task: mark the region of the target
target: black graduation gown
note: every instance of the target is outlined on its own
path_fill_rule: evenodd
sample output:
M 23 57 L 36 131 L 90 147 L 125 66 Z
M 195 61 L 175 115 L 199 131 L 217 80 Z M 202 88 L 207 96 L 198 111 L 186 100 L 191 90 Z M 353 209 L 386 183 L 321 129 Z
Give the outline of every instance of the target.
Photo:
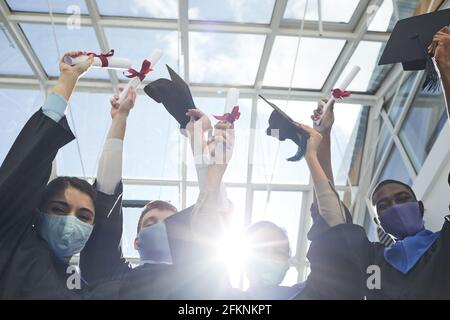
M 362 227 L 358 226 L 349 227 L 344 225 L 337 228 L 330 233 L 330 241 L 343 239 L 351 244 L 351 248 L 358 257 L 355 261 L 355 264 L 359 264 L 364 274 L 363 280 L 361 286 L 364 290 L 367 299 L 393 299 L 397 300 L 404 299 L 450 299 L 450 217 L 447 215 L 439 236 L 433 244 L 408 273 L 404 274 L 393 267 L 384 259 L 384 251 L 385 247 L 379 243 L 371 243 L 367 238 L 365 231 Z M 367 272 L 367 268 L 373 265 L 380 267 L 380 289 L 369 289 L 366 284 L 368 279 L 374 272 Z
M 144 264 L 135 268 L 123 257 L 121 246 L 123 223 L 122 199 L 115 201 L 122 192 L 122 184 L 117 187 L 114 195 L 110 196 L 102 194 L 98 199 L 99 203 L 105 204 L 104 208 L 99 207 L 96 213 L 96 222 L 90 238 L 80 255 L 80 268 L 82 276 L 89 284 L 91 288 L 89 299 L 197 299 L 241 298 L 241 294 L 236 290 L 231 289 L 227 283 L 226 274 L 221 266 L 218 267 L 200 258 L 193 261 L 171 265 L 163 264 Z M 112 211 L 110 210 L 112 202 L 116 202 Z
M 39 109 L 29 120 L 20 133 L 0 168 L 0 299 L 78 299 L 80 292 L 76 290 L 69 290 L 66 285 L 67 277 L 74 274 L 67 270 L 67 264 L 57 259 L 47 244 L 38 234 L 35 226 L 37 217 L 36 210 L 51 173 L 52 162 L 58 150 L 74 138 L 65 118 L 58 123 L 47 117 Z
M 344 205 L 347 223 L 331 228 L 329 226 L 319 213 L 317 205 L 314 202 L 311 209 L 313 224 L 307 236 L 311 242 L 307 255 L 310 265 L 311 271 L 307 278 L 305 287 L 301 293 L 295 298 L 300 300 L 321 299 L 358 300 L 364 298 L 364 290 L 361 286 L 364 275 L 362 272 L 362 264 L 357 260 L 361 259 L 352 249 L 352 244 L 340 233 L 336 234 L 332 231 L 343 227 L 351 229 L 357 226 L 352 224 L 350 212 Z

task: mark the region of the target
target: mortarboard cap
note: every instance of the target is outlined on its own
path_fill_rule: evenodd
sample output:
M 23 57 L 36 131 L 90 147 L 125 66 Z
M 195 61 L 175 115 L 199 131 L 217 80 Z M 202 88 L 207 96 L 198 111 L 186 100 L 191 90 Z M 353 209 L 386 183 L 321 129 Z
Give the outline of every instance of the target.
M 196 108 L 189 88 L 185 81 L 174 71 L 166 64 L 171 80 L 162 78 L 154 81 L 145 86 L 144 90 L 146 94 L 158 103 L 162 103 L 167 110 L 179 123 L 181 129 L 185 129 L 186 125 L 190 120 L 186 113 L 189 109 Z
M 401 62 L 404 70 L 422 70 L 426 69 L 427 77 L 423 87 L 428 87 L 434 90 L 437 86 L 438 78 L 434 65 L 428 52 L 428 46 L 431 44 L 433 36 L 442 28 L 450 24 L 450 9 L 447 9 L 399 20 L 396 24 L 388 41 L 378 64 L 380 65 L 391 64 Z
M 271 114 L 269 118 L 269 126 L 266 131 L 267 135 L 273 136 L 273 130 L 278 130 L 278 134 L 277 138 L 281 141 L 286 141 L 284 140 L 289 139 L 296 143 L 298 147 L 297 153 L 294 156 L 287 159 L 289 161 L 297 161 L 301 159 L 304 155 L 306 151 L 307 142 L 309 135 L 306 131 L 302 129 L 297 127 L 294 121 L 284 112 L 280 108 L 263 97 L 264 96 L 259 95 L 262 99 L 270 105 L 274 110 Z

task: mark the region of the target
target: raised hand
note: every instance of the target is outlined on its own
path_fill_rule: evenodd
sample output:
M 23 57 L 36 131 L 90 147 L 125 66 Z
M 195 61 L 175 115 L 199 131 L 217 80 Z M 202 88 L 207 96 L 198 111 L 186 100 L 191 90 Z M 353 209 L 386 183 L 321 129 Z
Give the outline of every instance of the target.
M 335 102 L 333 101 L 330 106 L 327 110 L 320 123 L 320 125 L 316 125 L 315 122 L 316 121 L 322 116 L 324 106 L 328 101 L 329 100 L 324 98 L 318 103 L 318 107 L 313 111 L 313 116 L 312 114 L 311 118 L 314 122 L 314 129 L 316 130 L 323 135 L 329 135 L 331 131 L 331 129 L 334 123 L 334 106 Z
M 117 115 L 121 115 L 128 116 L 130 111 L 134 107 L 136 96 L 136 91 L 131 87 L 129 88 L 127 96 L 123 102 L 119 105 L 118 102 L 119 97 L 120 93 L 124 90 L 124 88 L 118 86 L 117 91 L 119 92 L 113 96 L 110 100 L 111 108 L 111 117 L 114 119 Z

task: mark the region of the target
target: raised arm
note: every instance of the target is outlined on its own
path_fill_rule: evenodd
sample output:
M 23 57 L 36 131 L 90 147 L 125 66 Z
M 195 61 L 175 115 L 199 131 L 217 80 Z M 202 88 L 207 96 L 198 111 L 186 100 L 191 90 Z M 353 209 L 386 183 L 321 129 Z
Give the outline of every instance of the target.
M 234 146 L 234 130 L 233 125 L 227 122 L 220 122 L 215 126 L 214 135 L 208 142 L 208 148 L 210 152 L 211 161 L 207 170 L 207 175 L 204 187 L 201 191 L 193 212 L 191 226 L 195 237 L 216 243 L 224 233 L 227 227 L 232 209 L 232 206 L 229 200 L 221 194 L 222 184 L 222 179 L 232 155 Z M 218 149 L 221 145 L 225 148 L 221 151 Z
M 30 218 L 34 216 L 35 209 L 38 205 L 43 191 L 50 177 L 52 163 L 58 150 L 74 138 L 65 118 L 64 113 L 67 105 L 67 101 L 70 97 L 79 77 L 89 68 L 93 61 L 92 59 L 73 67 L 64 63 L 62 58 L 60 62 L 60 78 L 48 97 L 43 107 L 30 118 L 18 136 L 0 168 L 0 234 L 4 228 L 8 229 L 13 224 L 25 218 Z M 69 52 L 64 55 L 77 56 L 83 52 Z
M 429 49 L 430 51 L 434 50 L 434 57 L 436 61 L 441 77 L 442 83 L 446 104 L 448 116 L 450 121 L 450 27 L 444 27 L 434 36 L 432 45 Z
M 111 113 L 112 121 L 99 162 L 97 174 L 96 187 L 99 192 L 96 204 L 96 213 L 94 229 L 89 240 L 81 253 L 80 262 L 80 266 L 83 277 L 91 284 L 93 285 L 116 274 L 123 272 L 131 268 L 129 263 L 123 257 L 121 243 L 123 228 L 122 203 L 122 183 L 121 185 L 122 174 L 123 141 L 125 136 L 127 119 L 129 114 L 135 103 L 136 95 L 134 90 L 130 89 L 127 97 L 121 105 L 117 105 L 118 95 L 115 95 L 111 100 Z M 124 89 L 119 88 L 119 93 Z
M 304 125 L 299 125 L 310 134 L 310 138 L 308 139 L 307 150 L 305 155 L 305 159 L 309 167 L 315 190 L 320 214 L 330 227 L 340 224 L 345 223 L 344 215 L 345 216 L 344 210 L 339 198 L 321 165 L 318 158 L 318 149 L 322 139 L 321 134 L 311 127 Z
M 211 123 L 208 117 L 199 109 L 190 109 L 186 115 L 190 117 L 190 122 L 187 124 L 186 129 L 187 130 L 195 165 L 198 181 L 200 192 L 205 189 L 208 173 L 208 166 L 211 160 L 209 147 L 205 135 L 206 132 L 212 129 Z M 223 199 L 227 199 L 227 195 L 225 186 L 221 181 L 218 193 Z

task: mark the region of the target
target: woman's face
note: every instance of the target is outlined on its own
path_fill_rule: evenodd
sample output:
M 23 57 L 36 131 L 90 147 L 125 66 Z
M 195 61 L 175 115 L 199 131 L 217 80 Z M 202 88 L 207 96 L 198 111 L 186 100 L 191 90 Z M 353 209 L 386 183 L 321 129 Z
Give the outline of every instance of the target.
M 84 222 L 92 225 L 94 222 L 95 210 L 95 206 L 90 196 L 82 192 L 75 188 L 69 186 L 62 192 L 51 198 L 44 209 L 44 212 L 51 215 L 74 216 L 80 220 Z

